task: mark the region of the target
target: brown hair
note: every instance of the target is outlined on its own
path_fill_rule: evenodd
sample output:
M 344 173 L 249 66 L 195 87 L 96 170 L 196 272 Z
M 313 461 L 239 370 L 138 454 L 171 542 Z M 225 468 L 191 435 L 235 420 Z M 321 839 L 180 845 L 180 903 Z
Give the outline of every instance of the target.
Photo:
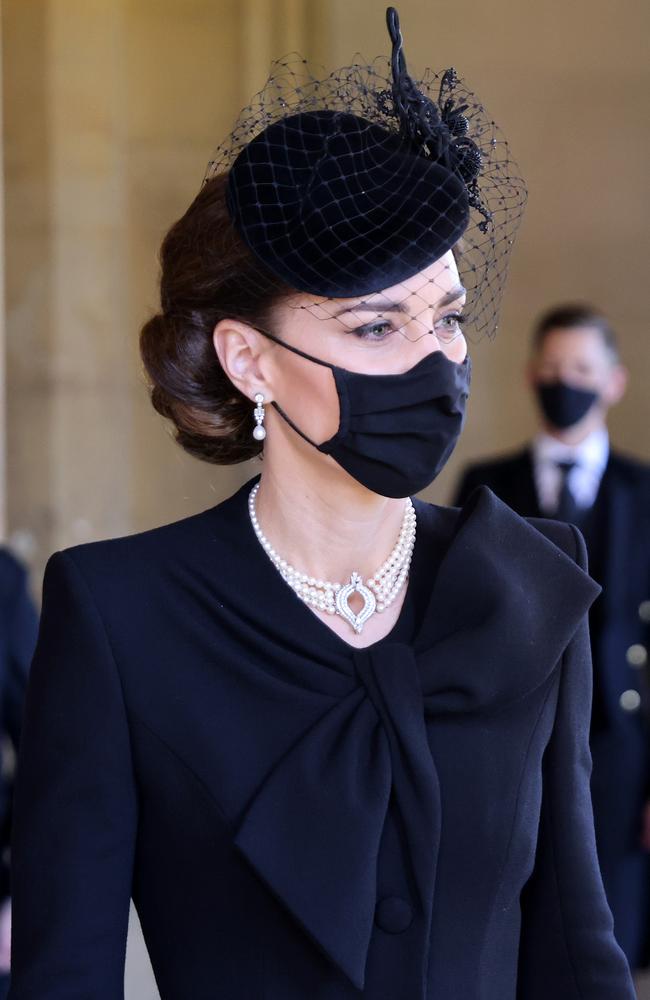
M 235 464 L 261 453 L 262 444 L 253 438 L 252 402 L 233 384 L 221 366 L 213 345 L 213 329 L 221 319 L 230 318 L 269 328 L 271 306 L 294 291 L 268 272 L 253 256 L 232 226 L 226 204 L 226 173 L 208 180 L 182 217 L 171 228 L 163 240 L 160 253 L 160 287 L 161 311 L 146 322 L 140 333 L 140 348 L 154 409 L 174 423 L 176 440 L 183 448 L 200 459 L 219 464 Z
M 613 328 L 607 318 L 599 311 L 589 305 L 569 303 L 554 307 L 548 310 L 539 317 L 533 329 L 532 347 L 534 351 L 538 350 L 551 330 L 567 330 L 588 327 L 595 328 L 600 334 L 605 345 L 616 362 L 620 359 L 620 355 L 617 337 Z

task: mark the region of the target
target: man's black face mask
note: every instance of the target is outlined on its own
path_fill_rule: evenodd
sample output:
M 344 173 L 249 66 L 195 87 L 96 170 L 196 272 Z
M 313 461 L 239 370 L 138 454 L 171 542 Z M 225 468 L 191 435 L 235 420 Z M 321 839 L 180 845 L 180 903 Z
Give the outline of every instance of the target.
M 599 397 L 599 392 L 571 385 L 560 380 L 556 380 L 552 382 L 538 382 L 535 387 L 537 398 L 541 409 L 550 424 L 561 429 L 569 428 L 580 421 L 587 413 Z

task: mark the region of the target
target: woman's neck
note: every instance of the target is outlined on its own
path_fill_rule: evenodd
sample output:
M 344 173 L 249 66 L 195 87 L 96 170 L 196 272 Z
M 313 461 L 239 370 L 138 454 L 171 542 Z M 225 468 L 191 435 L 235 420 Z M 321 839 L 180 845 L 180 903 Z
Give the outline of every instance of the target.
M 262 531 L 282 558 L 295 568 L 319 579 L 343 582 L 356 570 L 365 578 L 374 573 L 394 547 L 400 532 L 405 509 L 405 500 L 379 497 L 358 484 L 342 470 L 323 462 L 323 469 L 314 470 L 301 468 L 300 475 L 291 475 L 284 467 L 281 475 L 265 457 L 256 504 L 257 517 Z

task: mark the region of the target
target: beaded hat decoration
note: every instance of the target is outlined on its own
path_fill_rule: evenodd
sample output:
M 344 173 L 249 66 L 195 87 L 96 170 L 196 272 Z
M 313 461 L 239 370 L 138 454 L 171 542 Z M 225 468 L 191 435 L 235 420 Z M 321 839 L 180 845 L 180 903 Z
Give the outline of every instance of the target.
M 379 57 L 370 64 L 358 62 L 318 78 L 297 55 L 274 63 L 267 83 L 242 112 L 228 138 L 216 149 L 203 181 L 228 173 L 227 204 L 234 227 L 263 268 L 299 294 L 295 301 L 321 319 L 335 319 L 351 332 L 371 315 L 373 328 L 391 327 L 413 341 L 433 330 L 432 314 L 439 301 L 450 301 L 450 283 L 466 293 L 464 329 L 472 340 L 494 335 L 510 252 L 526 199 L 526 189 L 503 136 L 485 108 L 451 68 L 439 74 L 428 68 L 417 82 L 407 72 L 397 11 L 387 8 L 387 23 L 392 45 L 391 59 Z M 390 289 L 389 302 L 374 303 L 368 297 Z M 460 332 L 458 323 L 444 327 L 451 338 Z M 442 269 L 430 266 L 444 259 L 448 262 Z M 349 306 L 342 314 L 340 299 Z

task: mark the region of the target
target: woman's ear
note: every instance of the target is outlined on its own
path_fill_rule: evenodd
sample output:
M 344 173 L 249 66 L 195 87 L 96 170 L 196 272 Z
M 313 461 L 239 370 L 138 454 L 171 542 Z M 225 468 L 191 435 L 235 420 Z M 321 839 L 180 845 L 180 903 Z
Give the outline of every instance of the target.
M 267 402 L 273 398 L 270 387 L 264 375 L 264 357 L 266 346 L 261 335 L 254 328 L 234 319 L 224 319 L 217 323 L 213 332 L 213 342 L 216 354 L 224 371 L 233 384 L 247 397 L 253 401 L 256 393 L 262 392 Z

